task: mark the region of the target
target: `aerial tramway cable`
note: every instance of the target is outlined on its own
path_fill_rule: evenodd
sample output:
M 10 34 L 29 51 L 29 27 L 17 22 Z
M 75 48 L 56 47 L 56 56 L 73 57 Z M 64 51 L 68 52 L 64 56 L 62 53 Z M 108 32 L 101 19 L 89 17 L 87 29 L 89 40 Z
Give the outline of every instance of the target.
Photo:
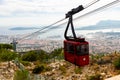
M 21 38 L 22 39 L 16 40 L 14 41 L 13 39 L 13 44 L 15 44 L 16 46 L 17 41 L 20 41 L 25 39 L 31 36 L 40 34 L 41 32 L 41 34 L 45 32 L 50 30 L 52 28 L 57 28 L 67 23 L 68 22 L 64 22 L 56 26 L 52 26 L 54 25 L 61 22 L 65 20 L 67 18 L 63 18 L 65 19 L 62 19 L 48 26 L 44 27 L 43 27 L 39 30 L 30 34 L 26 36 Z M 84 14 L 73 19 L 74 21 L 80 19 L 78 18 L 82 18 L 86 16 L 91 15 L 91 14 L 104 9 L 113 5 L 119 2 L 120 2 L 120 0 L 116 0 L 114 1 L 113 1 L 103 6 L 92 11 L 90 11 Z M 94 5 L 90 3 L 89 6 L 84 7 L 86 6 L 83 7 L 86 8 L 87 8 L 92 5 Z M 97 1 L 95 0 L 92 2 Z M 98 1 L 100 0 L 96 0 Z M 43 32 L 43 30 L 44 30 L 44 31 Z
M 41 32 L 41 34 L 46 32 L 50 30 L 50 29 L 54 27 L 55 28 L 56 28 L 63 25 L 67 23 L 67 21 L 55 26 L 52 26 L 59 23 L 65 20 L 67 18 L 63 18 L 65 19 L 62 19 L 50 25 L 43 27 L 39 30 L 28 35 L 20 39 L 21 40 L 22 40 L 31 36 L 40 34 Z M 73 19 L 74 21 L 84 17 L 92 14 L 99 11 L 109 7 L 119 2 L 120 2 L 120 0 L 117 0 L 113 1 L 105 5 L 94 10 L 88 12 Z M 90 5 L 85 7 L 86 8 L 87 8 L 92 5 L 94 5 L 90 3 Z M 96 1 L 97 0 L 93 1 L 92 3 Z M 44 31 L 43 32 L 43 30 L 44 30 Z
M 105 5 L 94 10 L 82 15 L 75 18 L 74 20 L 76 20 L 83 17 L 90 15 L 96 12 L 107 8 L 113 5 L 118 3 L 119 1 L 120 3 L 120 0 L 116 0 L 114 1 L 109 3 Z
M 83 66 L 88 65 L 90 60 L 89 57 L 89 42 L 84 39 L 86 38 L 77 37 L 74 29 L 73 20 L 72 16 L 77 13 L 84 9 L 82 6 L 78 6 L 80 7 L 73 9 L 66 14 L 66 17 L 69 18 L 67 26 L 65 30 L 64 35 L 65 40 L 63 41 L 64 45 L 63 49 L 64 51 L 64 59 L 69 62 L 74 64 L 75 65 L 79 66 L 79 67 Z M 107 6 L 104 6 L 97 9 L 96 8 L 95 12 L 101 9 L 101 8 L 105 8 L 116 3 L 118 1 L 116 1 L 111 3 Z M 71 27 L 71 29 L 73 36 L 69 36 L 67 35 L 68 31 L 68 28 Z M 94 11 L 92 12 L 90 13 L 94 13 Z
M 64 18 L 58 21 L 47 26 L 43 27 L 39 30 L 35 32 L 33 32 L 33 33 L 22 38 L 23 39 L 35 34 L 39 33 L 44 30 L 47 29 L 49 29 L 49 26 L 51 30 L 51 27 L 56 27 L 52 25 L 54 25 L 63 21 L 66 19 L 68 19 L 66 18 L 68 17 Z M 101 0 L 94 0 L 88 4 L 84 6 L 83 5 L 83 9 L 85 9 L 91 6 L 97 2 Z M 79 5 L 78 9 L 80 7 Z M 65 23 L 66 23 L 66 22 L 65 21 Z
M 84 14 L 73 19 L 74 21 L 79 19 L 90 15 L 94 13 L 107 8 L 119 2 L 120 2 L 120 0 L 116 0 L 114 1 L 109 3 L 103 6 L 91 11 Z M 63 25 L 67 23 L 68 22 L 63 22 L 65 23 L 62 23 L 58 25 L 57 26 L 57 27 Z

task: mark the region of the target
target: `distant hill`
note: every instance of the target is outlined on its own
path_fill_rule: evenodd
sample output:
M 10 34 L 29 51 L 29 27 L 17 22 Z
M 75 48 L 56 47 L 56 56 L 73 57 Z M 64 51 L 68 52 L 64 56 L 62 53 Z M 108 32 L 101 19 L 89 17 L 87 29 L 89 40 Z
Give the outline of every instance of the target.
M 81 28 L 76 28 L 76 30 L 96 30 L 107 29 L 111 29 L 120 28 L 120 21 L 116 20 L 104 20 L 99 22 L 95 25 L 85 26 Z
M 40 27 L 40 28 L 37 27 L 14 27 L 9 29 L 9 30 L 33 30 L 33 29 L 41 29 L 45 27 Z M 51 27 L 49 27 L 48 29 L 57 29 L 61 27 L 57 27 L 57 26 L 51 26 Z M 45 26 L 46 27 L 46 26 Z
M 16 27 L 8 29 L 11 30 L 31 30 L 35 29 L 39 29 L 41 28 L 31 27 Z
M 98 30 L 107 29 L 111 29 L 120 28 L 120 20 L 104 20 L 99 22 L 95 25 L 84 26 L 79 28 L 74 28 L 77 30 Z M 34 27 L 16 27 L 8 29 L 11 30 L 31 30 L 36 29 L 40 29 L 42 28 Z M 53 27 L 48 28 L 51 29 L 56 29 L 61 27 L 57 27 L 55 26 Z

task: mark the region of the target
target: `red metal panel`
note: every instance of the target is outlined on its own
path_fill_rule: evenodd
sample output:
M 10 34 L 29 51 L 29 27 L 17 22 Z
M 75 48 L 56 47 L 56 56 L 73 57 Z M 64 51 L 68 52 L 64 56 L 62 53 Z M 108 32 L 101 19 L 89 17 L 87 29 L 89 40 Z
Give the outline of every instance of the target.
M 76 65 L 80 66 L 84 66 L 89 64 L 89 55 L 86 55 L 82 56 L 77 56 L 76 59 Z
M 75 60 L 75 54 L 74 53 L 70 53 L 65 50 L 68 46 L 67 47 L 67 43 L 70 43 L 65 40 L 64 43 L 64 56 L 65 60 L 70 62 L 74 64 Z
M 85 41 L 84 42 L 67 41 L 67 40 L 64 40 L 64 56 L 66 61 L 68 61 L 76 65 L 78 65 L 78 66 L 84 66 L 84 65 L 88 65 L 89 64 L 89 51 L 88 51 L 88 54 L 80 53 L 80 54 L 77 54 L 76 48 L 77 46 L 81 46 L 81 45 L 88 45 L 88 42 Z M 71 49 L 70 46 L 72 46 L 72 51 L 70 51 Z M 83 54 L 81 55 L 81 54 Z M 68 49 L 68 50 L 67 49 Z M 89 50 L 89 49 L 88 50 Z
M 65 52 L 64 56 L 65 54 L 65 60 L 70 62 L 74 64 L 75 62 L 75 58 L 74 54 L 71 54 L 67 52 Z

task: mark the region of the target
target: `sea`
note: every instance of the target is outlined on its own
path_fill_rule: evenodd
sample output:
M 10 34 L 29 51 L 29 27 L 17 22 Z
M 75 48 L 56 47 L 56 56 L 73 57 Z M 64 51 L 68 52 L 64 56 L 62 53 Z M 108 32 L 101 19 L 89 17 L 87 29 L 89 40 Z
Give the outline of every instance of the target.
M 11 30 L 8 28 L 7 28 L 3 27 L 5 28 L 0 28 L 0 35 L 21 35 L 34 33 L 40 29 L 34 29 L 30 30 L 32 29 L 28 30 Z M 120 28 L 115 28 L 117 29 L 108 29 L 94 30 L 77 30 L 75 31 L 77 35 L 80 35 L 87 36 L 89 32 L 90 33 L 103 32 L 120 32 Z M 53 29 L 45 32 L 43 33 L 38 34 L 42 37 L 47 37 L 52 36 L 50 37 L 55 36 L 60 36 L 64 37 L 64 33 L 65 29 L 63 28 L 59 29 Z M 72 32 L 68 32 L 68 34 L 70 33 Z

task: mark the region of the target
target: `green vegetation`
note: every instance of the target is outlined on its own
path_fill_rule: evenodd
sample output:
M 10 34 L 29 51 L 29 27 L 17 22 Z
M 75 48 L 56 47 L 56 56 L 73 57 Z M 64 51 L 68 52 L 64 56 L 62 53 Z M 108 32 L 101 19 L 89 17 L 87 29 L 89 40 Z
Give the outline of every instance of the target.
M 0 44 L 0 49 L 13 49 L 13 46 L 10 44 Z
M 11 50 L 1 49 L 0 52 L 0 61 L 9 61 L 14 60 L 17 56 L 18 55 L 14 52 L 9 51 Z
M 120 70 L 120 58 L 116 59 L 113 63 L 116 69 Z
M 36 65 L 32 72 L 32 73 L 37 74 L 47 71 L 51 71 L 51 68 L 49 66 L 48 68 L 46 64 L 40 64 L 42 65 L 38 64 L 40 65 Z
M 95 75 L 87 77 L 87 80 L 104 80 L 102 79 L 100 74 L 95 74 Z
M 44 62 L 48 61 L 49 57 L 49 56 L 45 51 L 41 50 L 37 51 L 31 51 L 27 52 L 21 56 L 21 59 L 24 61 L 30 61 L 31 62 L 40 60 L 38 61 L 43 62 Z
M 30 76 L 28 71 L 26 70 L 23 71 L 17 70 L 14 75 L 14 79 L 12 80 L 30 80 Z
M 35 61 L 36 61 L 38 56 L 35 51 L 30 51 L 26 53 L 21 57 L 23 61 L 32 61 L 30 62 Z
M 16 56 L 17 58 L 17 54 L 16 53 L 9 50 L 10 49 L 12 49 L 13 48 L 11 44 L 0 44 L 0 61 L 10 61 L 15 59 Z
M 76 67 L 78 68 L 74 68 L 76 69 L 74 70 L 76 74 L 82 74 L 82 68 L 80 67 Z
M 50 57 L 50 58 L 54 58 L 55 60 L 55 58 L 59 60 L 63 59 L 64 57 L 63 56 L 63 52 L 62 48 L 57 48 L 59 49 L 55 49 L 55 50 L 51 52 Z
M 37 51 L 38 59 L 40 62 L 46 63 L 48 60 L 49 58 L 50 60 L 49 54 L 46 52 L 42 50 L 38 50 L 40 51 Z
M 65 66 L 60 66 L 59 69 L 62 73 L 63 74 L 67 73 L 65 72 L 67 71 Z
M 42 50 L 34 51 L 29 51 L 25 53 L 21 56 L 19 56 L 14 52 L 13 52 L 8 49 L 13 49 L 13 46 L 10 44 L 0 44 L 0 61 L 8 61 L 13 60 L 17 57 L 19 57 L 20 61 L 25 65 L 29 65 L 29 63 L 25 61 L 30 61 L 31 62 L 36 61 L 40 61 L 41 63 L 45 63 L 51 61 L 53 58 L 55 61 L 55 58 L 60 59 L 58 60 L 63 59 L 63 53 L 62 48 L 56 49 L 52 52 L 50 53 L 48 53 Z
M 45 70 L 45 66 L 43 65 L 37 65 L 33 70 L 33 72 L 31 73 L 38 74 L 44 71 Z
M 120 53 L 118 52 L 110 53 L 112 54 L 102 53 L 90 54 L 90 65 L 89 65 L 85 67 L 75 67 L 73 64 L 66 61 L 62 61 L 64 58 L 63 49 L 61 48 L 56 49 L 53 51 L 49 53 L 46 52 L 42 50 L 37 50 L 29 51 L 23 54 L 19 55 L 14 52 L 13 52 L 9 49 L 12 49 L 12 46 L 8 44 L 0 44 L 0 61 L 8 61 L 8 62 L 15 59 L 16 58 L 26 67 L 24 68 L 29 70 L 33 73 L 32 75 L 40 74 L 42 75 L 43 73 L 43 76 L 45 72 L 49 72 L 48 73 L 47 75 L 52 78 L 55 79 L 56 75 L 58 76 L 62 76 L 68 77 L 73 75 L 71 74 L 76 74 L 72 76 L 80 75 L 88 75 L 84 77 L 87 79 L 85 80 L 101 80 L 105 79 L 107 75 L 109 76 L 113 76 L 112 75 L 108 75 L 109 73 L 112 74 L 119 74 L 120 72 Z M 14 79 L 12 80 L 30 80 L 30 76 L 29 71 L 23 69 L 24 70 L 17 70 L 14 75 Z M 74 79 L 75 79 L 75 77 L 71 77 Z M 59 63 L 63 62 L 62 63 L 62 64 Z M 52 65 L 50 64 L 53 63 Z M 58 71 L 58 75 L 57 73 Z M 59 66 L 56 66 L 57 65 Z M 87 70 L 89 71 L 86 71 Z M 51 71 L 53 72 L 50 72 Z M 96 73 L 98 74 L 95 74 Z
M 44 63 L 50 61 L 52 60 L 50 59 L 55 59 L 56 58 L 60 60 L 61 59 L 63 59 L 63 53 L 61 48 L 59 49 L 55 49 L 53 52 L 49 53 L 46 52 L 42 50 L 34 51 L 30 51 L 22 55 L 21 57 L 23 61 L 31 61 L 31 62 L 39 60 L 39 61 Z
M 20 63 L 21 63 L 25 66 L 31 66 L 30 62 L 28 61 L 20 61 Z

